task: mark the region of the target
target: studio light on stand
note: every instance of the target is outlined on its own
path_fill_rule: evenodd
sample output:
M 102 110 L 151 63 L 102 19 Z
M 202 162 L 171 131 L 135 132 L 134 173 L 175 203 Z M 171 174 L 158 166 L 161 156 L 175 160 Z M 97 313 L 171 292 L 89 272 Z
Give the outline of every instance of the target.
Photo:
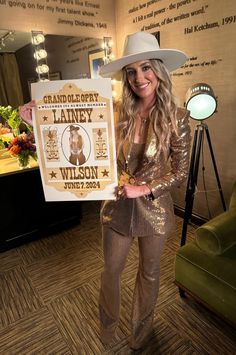
M 188 222 L 191 218 L 194 200 L 195 189 L 197 184 L 200 156 L 200 155 L 203 148 L 204 134 L 206 135 L 208 145 L 212 161 L 217 183 L 224 211 L 226 210 L 226 207 L 218 173 L 208 127 L 204 121 L 212 116 L 216 112 L 217 106 L 217 100 L 211 87 L 211 86 L 205 83 L 199 83 L 194 85 L 187 91 L 186 98 L 186 107 L 190 112 L 190 117 L 195 120 L 200 121 L 195 128 L 189 171 L 185 199 L 185 206 L 183 226 L 182 230 L 181 247 L 186 243 L 186 238 Z
M 207 84 L 203 83 L 198 83 L 200 84 L 196 84 L 189 89 L 186 95 L 186 106 L 187 108 L 190 112 L 190 117 L 196 120 L 201 121 L 207 119 L 213 115 L 216 111 L 217 107 L 217 101 L 213 91 L 211 87 Z

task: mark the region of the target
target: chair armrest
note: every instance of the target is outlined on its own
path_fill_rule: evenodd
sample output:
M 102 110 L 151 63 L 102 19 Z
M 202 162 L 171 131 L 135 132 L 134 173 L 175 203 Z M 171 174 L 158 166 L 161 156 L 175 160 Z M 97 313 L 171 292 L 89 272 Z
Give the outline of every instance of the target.
M 223 213 L 212 219 L 203 225 L 198 228 L 195 233 L 196 235 L 196 242 L 199 248 L 210 254 L 220 255 L 230 248 L 236 244 L 236 209 L 232 209 Z
M 232 193 L 231 195 L 229 209 L 231 210 L 232 208 L 236 208 L 236 180 L 235 182 L 232 189 Z

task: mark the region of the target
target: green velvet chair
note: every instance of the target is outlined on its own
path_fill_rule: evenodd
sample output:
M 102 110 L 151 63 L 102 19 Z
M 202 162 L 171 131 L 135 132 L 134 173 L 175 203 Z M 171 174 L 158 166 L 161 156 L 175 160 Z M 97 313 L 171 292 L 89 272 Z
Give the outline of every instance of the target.
M 183 296 L 185 292 L 191 295 L 210 309 L 234 325 L 236 325 L 236 183 L 235 181 L 230 201 L 229 209 L 196 229 L 195 234 L 195 240 L 179 248 L 176 255 L 175 266 L 175 282 L 178 286 L 180 290 L 180 295 Z

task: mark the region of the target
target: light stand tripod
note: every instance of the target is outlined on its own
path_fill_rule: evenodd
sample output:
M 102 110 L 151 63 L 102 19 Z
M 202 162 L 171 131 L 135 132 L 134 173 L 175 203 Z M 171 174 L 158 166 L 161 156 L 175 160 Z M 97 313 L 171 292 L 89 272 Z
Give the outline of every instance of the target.
M 211 142 L 209 131 L 207 125 L 201 121 L 201 123 L 196 126 L 195 130 L 191 156 L 189 173 L 187 182 L 187 186 L 185 198 L 185 208 L 183 226 L 182 231 L 181 246 L 183 246 L 186 242 L 187 226 L 190 219 L 191 219 L 195 192 L 195 188 L 197 184 L 198 174 L 199 167 L 200 155 L 203 144 L 204 132 L 206 136 L 208 144 L 213 165 L 218 187 L 223 207 L 224 211 L 226 210 L 226 207 L 224 198 L 217 169 L 216 163 Z

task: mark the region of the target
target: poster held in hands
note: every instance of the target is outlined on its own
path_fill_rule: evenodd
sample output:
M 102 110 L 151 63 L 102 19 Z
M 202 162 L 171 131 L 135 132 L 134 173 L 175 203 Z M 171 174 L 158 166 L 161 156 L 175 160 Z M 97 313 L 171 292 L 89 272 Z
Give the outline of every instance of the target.
M 32 83 L 32 98 L 37 103 L 33 113 L 33 123 L 42 182 L 46 201 L 93 200 L 115 199 L 115 188 L 117 184 L 117 175 L 114 126 L 111 83 L 110 79 L 82 79 L 78 80 L 65 80 L 50 82 Z

